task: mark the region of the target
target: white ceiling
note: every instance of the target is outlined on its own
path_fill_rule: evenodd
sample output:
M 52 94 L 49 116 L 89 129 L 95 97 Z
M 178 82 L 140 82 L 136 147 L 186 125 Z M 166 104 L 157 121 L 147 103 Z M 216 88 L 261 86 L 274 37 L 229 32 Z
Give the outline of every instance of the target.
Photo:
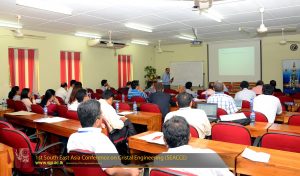
M 193 1 L 155 0 L 61 0 L 59 1 L 73 10 L 72 15 L 67 15 L 15 5 L 15 0 L 0 0 L 0 20 L 12 21 L 16 21 L 16 15 L 22 15 L 21 23 L 24 29 L 46 32 L 72 35 L 76 32 L 87 32 L 100 34 L 103 38 L 107 38 L 108 30 L 112 30 L 112 39 L 127 42 L 133 39 L 147 40 L 154 45 L 158 40 L 162 40 L 162 44 L 181 43 L 186 43 L 188 42 L 177 38 L 176 35 L 183 34 L 187 34 L 192 35 L 192 27 L 197 28 L 199 39 L 206 41 L 213 41 L 254 37 L 247 33 L 238 31 L 238 27 L 253 27 L 253 32 L 260 24 L 260 15 L 258 11 L 260 7 L 264 6 L 265 10 L 264 18 L 266 27 L 293 27 L 297 28 L 297 33 L 300 33 L 300 0 L 227 0 L 215 2 L 212 8 L 224 16 L 224 20 L 220 23 L 207 18 L 196 12 L 192 11 Z M 129 29 L 123 25 L 127 22 L 138 23 L 153 27 L 153 32 L 151 33 Z

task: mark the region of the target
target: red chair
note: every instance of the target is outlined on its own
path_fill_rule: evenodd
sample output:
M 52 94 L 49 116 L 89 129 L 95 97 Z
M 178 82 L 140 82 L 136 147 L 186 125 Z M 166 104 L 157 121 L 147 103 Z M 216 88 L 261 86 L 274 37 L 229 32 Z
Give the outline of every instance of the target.
M 66 114 L 66 118 L 75 120 L 79 120 L 78 117 L 77 111 L 72 111 L 68 110 Z
M 119 110 L 130 111 L 131 109 L 130 105 L 126 103 L 120 102 L 119 103 Z M 114 107 L 115 109 L 115 106 Z
M 300 153 L 300 135 L 291 134 L 285 133 L 267 133 L 263 135 L 261 139 L 261 147 L 269 148 L 274 149 L 287 151 Z
M 140 107 L 140 111 L 148 112 L 161 113 L 161 112 L 158 105 L 150 103 L 143 103 L 145 104 L 141 104 Z
M 288 121 L 288 125 L 291 125 L 300 126 L 300 115 L 294 115 L 290 117 Z
M 63 104 L 64 106 L 65 102 L 61 97 L 57 96 L 56 97 L 57 99 L 62 106 Z
M 206 94 L 200 94 L 200 96 L 199 94 L 197 98 L 200 99 L 205 99 L 209 97 L 211 95 L 207 95 L 207 97 L 206 98 Z
M 291 96 L 295 99 L 300 99 L 300 92 L 298 92 L 294 94 Z
M 268 122 L 268 121 L 267 117 L 263 114 L 259 112 L 256 112 L 255 110 L 255 121 L 258 122 Z M 243 113 L 244 113 L 246 117 L 250 118 L 250 116 L 251 112 L 249 111 L 243 111 Z
M 180 171 L 175 170 L 166 168 L 157 169 L 159 168 L 153 168 L 152 170 L 151 168 L 150 175 L 151 176 L 196 176 L 196 175 L 191 173 Z
M 96 89 L 96 93 L 103 95 L 101 94 L 103 94 L 103 90 L 101 89 Z
M 68 109 L 66 105 L 58 105 L 57 108 L 57 110 L 59 117 L 66 117 L 66 116 Z
M 7 107 L 11 109 L 15 109 L 15 101 L 11 99 L 7 99 L 6 101 L 7 103 Z
M 45 165 L 42 166 L 44 167 L 39 167 L 39 165 L 34 165 L 35 158 L 42 155 L 45 156 L 47 153 L 48 148 L 52 151 L 58 151 L 51 148 L 56 147 L 59 145 L 64 149 L 63 147 L 63 143 L 60 142 L 52 144 L 41 149 L 39 149 L 39 143 L 36 144 L 31 142 L 27 135 L 22 132 L 15 129 L 9 128 L 2 128 L 0 134 L 2 135 L 1 138 L 3 143 L 13 148 L 14 150 L 14 158 L 15 162 L 14 167 L 15 170 L 23 175 L 24 174 L 37 175 L 41 173 L 41 172 L 46 170 L 41 168 L 51 168 L 51 166 Z M 62 153 L 62 149 L 59 154 L 57 156 L 61 155 Z
M 286 102 L 294 102 L 294 99 L 292 97 L 286 96 L 280 96 L 278 97 L 280 101 L 280 102 L 284 104 Z
M 221 108 L 217 108 L 217 116 L 219 119 L 221 115 L 227 115 L 228 114 L 225 110 Z
M 273 96 L 280 97 L 281 96 L 285 96 L 285 94 L 281 92 L 273 92 Z
M 206 91 L 204 90 L 198 90 L 197 93 L 199 96 L 203 93 L 202 92 Z M 205 95 L 205 94 L 204 93 L 204 95 Z
M 197 130 L 194 126 L 190 125 L 189 124 L 191 137 L 199 138 L 199 135 Z
M 27 111 L 27 107 L 25 105 L 22 101 L 15 101 L 15 111 Z
M 282 111 L 286 111 L 286 106 L 282 103 L 281 102 Z
M 91 96 L 92 99 L 97 99 L 98 101 L 101 97 L 101 94 L 97 93 L 92 93 Z
M 32 112 L 39 114 L 44 114 L 44 110 L 43 109 L 40 105 L 36 104 L 32 104 L 31 107 Z
M 15 128 L 9 123 L 4 121 L 0 121 L 0 129 L 5 128 Z
M 73 171 L 75 176 L 84 176 L 93 175 L 104 176 L 108 176 L 108 175 L 102 168 L 98 163 L 98 162 L 94 153 L 89 151 L 83 150 L 71 150 L 68 155 L 69 155 L 70 161 L 72 163 L 71 167 Z M 94 159 L 88 160 L 79 160 L 76 158 L 96 158 L 93 160 Z M 75 159 L 70 159 L 73 158 Z
M 118 94 L 118 92 L 115 88 L 111 87 L 110 88 L 110 89 L 114 95 Z
M 132 102 L 136 102 L 139 103 L 137 102 L 141 103 L 146 102 L 146 99 L 141 96 L 134 96 L 132 97 L 131 97 L 130 101 Z
M 120 100 L 121 102 L 122 98 L 122 94 L 116 94 L 114 99 L 116 100 Z M 130 101 L 128 99 L 128 96 L 124 94 L 123 94 L 125 98 L 124 100 L 126 101 Z
M 178 94 L 178 91 L 177 91 L 173 89 L 164 89 L 164 92 L 170 94 Z
M 247 145 L 251 145 L 251 136 L 249 130 L 243 126 L 238 124 L 232 123 L 224 123 L 220 122 L 212 126 L 212 140 L 234 143 Z
M 87 90 L 87 93 L 92 93 L 90 94 L 94 93 L 93 89 L 89 88 L 85 89 Z
M 250 108 L 250 102 L 246 100 L 242 100 L 242 108 Z

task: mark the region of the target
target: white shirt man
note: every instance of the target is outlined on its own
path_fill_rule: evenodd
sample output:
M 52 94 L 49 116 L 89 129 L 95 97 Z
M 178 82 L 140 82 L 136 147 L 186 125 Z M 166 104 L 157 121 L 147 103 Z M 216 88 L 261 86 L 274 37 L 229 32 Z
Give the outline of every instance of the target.
M 55 95 L 61 98 L 65 101 L 66 97 L 67 97 L 67 93 L 68 93 L 66 89 L 62 87 L 58 88 L 55 92 Z
M 185 89 L 185 92 L 190 94 L 194 97 L 192 98 L 197 98 L 198 94 L 194 91 L 193 91 L 190 89 Z
M 100 99 L 99 101 L 101 105 L 101 110 L 103 117 L 104 121 L 105 119 L 111 127 L 113 129 L 122 129 L 124 126 L 124 122 L 121 120 L 122 116 L 119 116 L 116 112 L 116 111 L 113 107 L 113 106 L 108 103 L 107 100 L 103 99 Z
M 245 100 L 250 102 L 252 100 L 250 99 L 254 99 L 256 97 L 256 93 L 253 91 L 246 88 L 244 88 L 244 89 L 240 91 L 235 94 L 235 100 Z

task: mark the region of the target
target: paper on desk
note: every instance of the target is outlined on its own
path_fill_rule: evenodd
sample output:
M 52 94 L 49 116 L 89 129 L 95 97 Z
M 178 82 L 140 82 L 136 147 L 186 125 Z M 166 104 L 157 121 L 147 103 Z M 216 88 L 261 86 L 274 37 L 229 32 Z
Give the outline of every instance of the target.
M 244 113 L 234 113 L 236 114 L 222 115 L 220 117 L 221 121 L 229 121 L 242 119 L 246 119 L 247 118 Z
M 257 152 L 248 148 L 246 148 L 243 152 L 241 156 L 248 159 L 253 161 L 260 162 L 268 163 L 270 158 L 270 154 L 262 152 Z
M 50 117 L 46 118 L 42 118 L 34 120 L 34 122 L 45 123 L 52 123 L 59 122 L 63 121 L 68 120 L 68 119 L 60 117 L 54 117 L 48 118 Z
M 122 111 L 124 112 L 120 112 L 117 114 L 123 116 L 134 113 L 131 111 Z
M 7 113 L 5 114 L 14 115 L 21 115 L 19 116 L 24 115 L 31 115 L 36 114 L 36 113 L 25 111 L 16 111 L 18 112 Z
M 163 139 L 163 133 L 161 132 L 156 132 L 152 133 L 138 138 L 144 140 L 151 143 L 157 143 L 155 144 L 165 145 L 165 143 Z

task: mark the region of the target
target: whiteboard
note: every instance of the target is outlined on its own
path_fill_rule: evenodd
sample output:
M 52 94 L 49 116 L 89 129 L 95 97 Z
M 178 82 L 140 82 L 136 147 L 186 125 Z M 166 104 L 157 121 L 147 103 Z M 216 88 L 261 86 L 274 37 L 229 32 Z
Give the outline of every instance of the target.
M 195 86 L 203 86 L 203 62 L 197 61 L 192 61 L 188 62 L 172 62 L 170 66 L 170 72 L 171 78 L 174 77 L 174 79 L 172 85 L 185 85 L 186 82 L 191 81 L 194 87 Z

